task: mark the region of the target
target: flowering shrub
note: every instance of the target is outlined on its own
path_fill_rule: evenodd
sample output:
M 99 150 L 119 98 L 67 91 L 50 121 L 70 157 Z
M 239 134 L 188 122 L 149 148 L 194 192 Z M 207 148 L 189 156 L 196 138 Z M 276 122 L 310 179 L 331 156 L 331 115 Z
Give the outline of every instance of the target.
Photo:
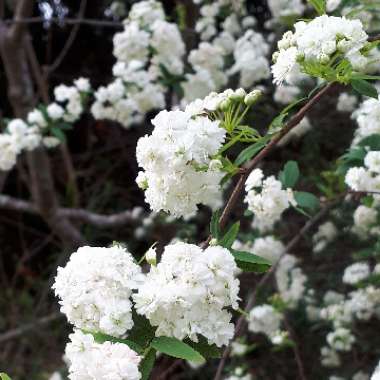
M 195 41 L 186 38 L 186 8 L 178 7 L 177 16 L 167 15 L 161 2 L 150 0 L 133 3 L 113 41 L 114 62 L 111 81 L 93 90 L 88 79 L 80 77 L 70 86 L 62 84 L 54 88 L 54 101 L 40 105 L 22 116 L 7 120 L 0 136 L 0 170 L 9 172 L 24 159 L 29 159 L 32 203 L 0 195 L 0 207 L 41 215 L 51 229 L 73 251 L 67 263 L 59 266 L 52 286 L 62 311 L 74 329 L 65 351 L 70 380 L 146 380 L 156 374 L 160 354 L 189 363 L 189 377 L 242 380 L 297 377 L 306 380 L 306 374 L 330 379 L 375 380 L 380 378 L 379 354 L 373 326 L 378 327 L 380 315 L 379 211 L 380 179 L 380 100 L 378 86 L 380 67 L 379 37 L 372 33 L 378 20 L 357 2 L 310 0 L 308 5 L 300 0 L 266 2 L 273 18 L 260 25 L 245 1 L 194 1 L 199 17 L 194 24 Z M 134 157 L 139 170 L 134 179 L 147 205 L 107 216 L 76 207 L 59 207 L 61 199 L 55 195 L 54 179 L 37 176 L 51 172 L 45 150 L 66 143 L 66 134 L 85 113 L 97 120 L 115 121 L 138 136 Z M 336 129 L 333 136 L 340 146 L 334 146 L 326 157 L 320 157 L 321 139 L 327 122 L 320 107 L 320 120 L 313 113 L 326 96 L 337 92 L 333 112 L 350 117 L 356 128 L 345 147 Z M 108 229 L 130 224 L 133 231 L 125 247 L 122 243 L 86 245 L 92 233 L 78 227 L 81 222 Z M 289 370 L 266 363 L 262 356 L 293 352 L 296 360 Z M 304 336 L 312 349 L 313 363 L 309 366 L 303 357 L 310 349 L 301 341 Z M 107 11 L 121 16 L 126 8 L 111 4 Z M 278 162 L 263 162 L 274 151 Z M 276 45 L 272 66 L 267 58 Z M 255 354 L 264 362 L 256 368 Z M 168 225 L 175 233 L 165 236 Z M 148 247 L 141 256 L 141 242 Z M 196 370 L 210 359 L 206 369 Z

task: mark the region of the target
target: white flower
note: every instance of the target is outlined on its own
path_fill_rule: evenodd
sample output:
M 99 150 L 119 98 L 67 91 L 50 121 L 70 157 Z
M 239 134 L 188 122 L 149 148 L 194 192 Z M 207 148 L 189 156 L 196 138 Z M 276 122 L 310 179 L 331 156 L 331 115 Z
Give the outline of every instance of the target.
M 257 255 L 266 259 L 274 263 L 278 260 L 285 251 L 285 247 L 281 241 L 277 240 L 272 236 L 268 236 L 264 237 L 256 238 L 252 247 L 252 252 Z
M 4 171 L 8 171 L 12 169 L 15 165 L 17 160 L 18 149 L 17 149 L 12 142 L 12 138 L 10 135 L 4 134 L 0 134 L 0 169 Z
M 162 111 L 151 121 L 155 128 L 151 136 L 145 136 L 138 141 L 136 153 L 138 163 L 144 170 L 145 175 L 139 174 L 138 182 L 146 188 L 145 196 L 153 211 L 164 210 L 177 217 L 184 216 L 189 216 L 196 212 L 198 203 L 214 206 L 219 198 L 219 182 L 223 176 L 220 165 L 211 164 L 211 157 L 217 153 L 225 140 L 225 130 L 219 127 L 219 121 L 212 121 L 205 116 L 199 116 L 194 119 L 191 114 L 181 111 Z
M 281 322 L 283 317 L 274 307 L 270 305 L 265 304 L 258 306 L 254 307 L 250 312 L 248 318 L 248 328 L 251 332 L 258 333 L 262 333 L 270 338 L 276 335 L 280 328 Z
M 112 343 L 108 341 L 101 344 L 95 342 L 93 336 L 89 334 L 85 334 L 79 330 L 74 330 L 74 333 L 69 336 L 71 341 L 66 345 L 66 355 L 69 362 L 69 380 L 76 380 L 141 380 L 141 374 L 138 367 L 141 360 L 140 356 L 126 345 L 121 343 Z
M 57 138 L 53 136 L 45 136 L 47 137 L 43 137 L 42 140 L 43 145 L 47 148 L 53 148 L 59 145 L 60 144 L 60 140 Z
M 326 8 L 327 12 L 332 12 L 336 10 L 340 5 L 342 0 L 327 0 L 326 3 Z
M 341 363 L 339 355 L 336 351 L 326 346 L 325 346 L 321 348 L 321 362 L 322 366 L 327 367 L 333 368 L 335 367 L 339 367 Z
M 291 47 L 285 50 L 281 50 L 275 57 L 275 62 L 272 66 L 271 69 L 273 76 L 273 82 L 278 85 L 282 84 L 282 82 L 286 80 L 289 75 L 295 70 L 297 70 L 298 66 L 297 61 L 298 51 L 296 47 Z
M 64 113 L 64 109 L 59 105 L 56 103 L 51 103 L 47 108 L 47 113 L 49 117 L 53 120 L 57 120 L 63 117 Z
M 301 15 L 304 11 L 305 7 L 301 0 L 268 0 L 268 6 L 271 12 L 273 17 L 277 19 L 281 17 L 285 17 L 291 15 Z
M 144 282 L 133 297 L 137 312 L 145 316 L 153 326 L 157 326 L 156 335 L 172 336 L 181 339 L 188 337 L 197 343 L 199 335 L 203 335 L 210 343 L 219 346 L 226 345 L 233 336 L 234 328 L 231 322 L 231 315 L 225 308 L 230 307 L 237 308 L 239 282 L 234 276 L 237 269 L 233 256 L 227 249 L 217 246 L 210 247 L 203 251 L 197 246 L 180 242 L 166 246 L 160 263 L 156 266 L 151 268 Z
M 335 330 L 327 335 L 327 341 L 331 348 L 332 348 L 337 351 L 342 351 L 346 352 L 351 350 L 352 346 L 356 339 L 355 338 L 352 334 L 350 330 L 342 327 L 340 327 Z
M 69 261 L 64 268 L 59 267 L 53 288 L 60 299 L 61 310 L 67 317 L 69 322 L 80 328 L 92 331 L 100 331 L 116 337 L 121 336 L 131 329 L 133 325 L 130 299 L 132 292 L 137 286 L 141 278 L 141 268 L 134 263 L 133 258 L 127 250 L 119 246 L 114 246 L 109 248 L 91 247 L 82 247 L 72 254 Z
M 380 361 L 376 368 L 373 374 L 372 375 L 371 380 L 380 380 Z
M 364 163 L 367 168 L 372 172 L 377 173 L 375 174 L 380 174 L 380 151 L 372 151 L 368 152 L 364 159 Z
M 354 110 L 357 103 L 357 97 L 353 95 L 349 95 L 348 93 L 341 93 L 338 98 L 337 106 L 337 110 L 341 112 L 351 112 Z
M 90 89 L 90 83 L 88 79 L 86 78 L 81 77 L 74 81 L 74 85 L 76 86 L 79 91 L 84 92 L 88 92 Z
M 349 266 L 344 270 L 343 281 L 346 284 L 354 285 L 361 281 L 366 279 L 370 274 L 370 269 L 368 264 L 364 262 L 358 262 Z
M 28 123 L 37 125 L 39 127 L 44 128 L 47 126 L 47 122 L 43 114 L 40 110 L 36 109 L 34 109 L 34 110 L 28 113 L 27 119 Z

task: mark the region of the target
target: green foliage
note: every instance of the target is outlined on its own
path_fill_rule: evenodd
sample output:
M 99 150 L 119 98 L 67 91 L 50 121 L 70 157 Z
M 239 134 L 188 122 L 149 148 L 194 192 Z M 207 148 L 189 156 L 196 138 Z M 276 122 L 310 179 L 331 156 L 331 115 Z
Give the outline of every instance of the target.
M 236 222 L 231 226 L 223 237 L 219 240 L 218 241 L 219 245 L 220 245 L 228 249 L 230 249 L 232 246 L 237 237 L 240 227 L 240 222 Z
M 293 188 L 296 184 L 299 178 L 300 173 L 298 165 L 299 164 L 295 161 L 288 161 L 284 166 L 284 167 L 283 171 L 279 173 L 279 178 L 285 189 L 288 188 Z
M 112 336 L 99 332 L 92 332 L 83 330 L 85 331 L 83 332 L 93 335 L 94 338 L 97 343 L 103 343 L 107 341 L 109 341 L 113 343 L 120 343 L 125 344 L 130 348 L 136 352 L 140 354 L 142 354 L 144 350 L 143 349 L 140 345 L 128 339 L 116 338 Z
M 322 15 L 326 13 L 326 0 L 308 0 L 308 4 L 309 2 L 315 9 L 318 13 L 320 15 Z
M 378 93 L 376 88 L 370 83 L 366 80 L 362 79 L 357 79 L 355 78 L 351 80 L 351 84 L 354 90 L 360 94 L 366 96 L 371 97 L 377 99 L 378 97 Z
M 221 234 L 219 225 L 219 221 L 221 213 L 219 209 L 212 214 L 210 225 L 210 232 L 213 238 L 218 239 L 219 239 Z
M 3 380 L 11 380 L 11 378 L 5 373 L 1 372 L 0 375 L 0 379 Z
M 237 166 L 239 166 L 252 158 L 258 153 L 265 147 L 268 140 L 264 138 L 262 139 L 242 150 L 236 159 L 234 163 Z
M 250 272 L 261 273 L 266 272 L 270 267 L 272 265 L 271 262 L 261 257 L 256 255 L 249 252 L 235 250 L 231 250 L 231 252 L 234 257 L 237 264 L 239 268 L 246 272 Z
M 52 127 L 50 130 L 53 136 L 54 136 L 60 141 L 64 143 L 65 141 L 66 143 L 66 136 L 62 130 L 58 127 Z
M 128 339 L 134 342 L 143 347 L 147 347 L 155 335 L 155 329 L 144 316 L 142 316 L 134 312 L 133 317 L 134 325 L 132 331 L 128 334 Z
M 143 359 L 140 364 L 141 380 L 148 380 L 156 359 L 156 350 L 151 347 L 149 347 L 146 352 Z
M 380 134 L 373 134 L 369 136 L 368 136 L 361 140 L 359 144 L 358 145 L 362 147 L 367 147 L 372 151 L 380 151 Z
M 202 336 L 200 336 L 197 343 L 190 340 L 191 339 L 186 339 L 185 342 L 186 343 L 192 347 L 198 352 L 206 359 L 211 358 L 220 358 L 221 356 L 221 349 L 216 346 L 215 344 L 211 345 L 207 342 L 207 339 Z
M 199 363 L 204 363 L 205 359 L 202 355 L 189 345 L 175 338 L 171 337 L 167 337 L 161 336 L 162 337 L 157 337 L 152 340 L 151 346 L 158 351 L 170 356 L 194 362 Z
M 295 199 L 298 205 L 301 209 L 306 209 L 307 211 L 314 212 L 318 209 L 320 205 L 320 201 L 319 200 L 314 194 L 307 192 L 295 192 Z

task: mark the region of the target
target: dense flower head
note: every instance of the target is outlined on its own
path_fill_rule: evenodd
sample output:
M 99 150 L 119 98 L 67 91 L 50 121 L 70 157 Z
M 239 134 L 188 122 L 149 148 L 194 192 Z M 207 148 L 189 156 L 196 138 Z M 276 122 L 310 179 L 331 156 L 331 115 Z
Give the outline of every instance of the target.
M 292 205 L 296 205 L 292 189 L 282 189 L 282 184 L 273 175 L 264 179 L 264 175 L 261 169 L 256 169 L 252 171 L 247 179 L 245 186 L 246 194 L 245 201 L 248 205 L 248 210 L 252 211 L 255 215 L 253 226 L 262 231 L 270 230 L 279 219 L 280 219 L 283 212 Z
M 81 331 L 76 329 L 70 336 L 70 341 L 66 347 L 66 356 L 69 363 L 69 380 L 140 380 L 142 375 L 139 371 L 138 366 L 141 360 L 140 356 L 126 345 L 121 343 L 112 343 L 108 341 L 101 344 L 96 342 L 91 334 L 86 334 Z
M 278 334 L 283 317 L 273 306 L 266 304 L 254 307 L 250 312 L 248 318 L 248 329 L 255 333 L 262 333 L 266 335 L 271 339 L 272 339 Z
M 133 288 L 135 290 L 142 279 L 141 268 L 135 264 L 131 255 L 125 248 L 116 245 L 109 248 L 83 246 L 72 254 L 69 261 L 65 267 L 59 267 L 53 288 L 60 299 L 61 310 L 67 317 L 69 322 L 76 327 L 91 331 L 99 331 L 117 337 L 122 336 L 133 327 L 131 297 Z
M 349 284 L 352 285 L 356 284 L 361 281 L 366 279 L 370 274 L 370 268 L 367 262 L 357 262 L 345 268 L 345 270 L 343 276 L 343 283 Z
M 205 116 L 192 116 L 189 112 L 179 111 L 162 111 L 151 121 L 155 128 L 150 136 L 146 135 L 138 141 L 136 152 L 137 159 L 139 166 L 143 168 L 145 172 L 140 172 L 137 182 L 145 191 L 145 197 L 153 211 L 163 210 L 169 212 L 175 216 L 191 216 L 197 209 L 197 204 L 203 204 L 212 206 L 217 204 L 220 187 L 219 183 L 224 174 L 220 171 L 221 165 L 219 161 L 213 161 L 212 157 L 218 152 L 225 139 L 225 130 L 219 127 L 219 121 L 213 121 Z
M 367 42 L 368 37 L 363 28 L 362 23 L 358 20 L 351 20 L 344 17 L 338 17 L 322 15 L 307 23 L 304 21 L 300 21 L 295 24 L 295 32 L 288 31 L 278 43 L 279 51 L 275 53 L 274 58 L 275 63 L 272 67 L 272 71 L 275 84 L 281 84 L 293 70 L 299 70 L 299 64 L 308 63 L 319 63 L 324 64 L 328 63 L 333 55 L 338 52 L 349 61 L 354 70 L 364 71 L 370 60 L 360 52 Z
M 187 337 L 196 342 L 199 335 L 205 336 L 210 344 L 215 344 L 219 346 L 226 345 L 233 335 L 235 326 L 230 322 L 231 315 L 226 308 L 230 307 L 237 308 L 238 302 L 239 281 L 235 277 L 237 267 L 233 257 L 228 250 L 219 246 L 212 246 L 203 251 L 198 246 L 180 242 L 166 246 L 159 264 L 151 268 L 144 282 L 133 297 L 138 313 L 145 316 L 153 326 L 157 326 L 156 335 L 172 336 L 182 340 Z

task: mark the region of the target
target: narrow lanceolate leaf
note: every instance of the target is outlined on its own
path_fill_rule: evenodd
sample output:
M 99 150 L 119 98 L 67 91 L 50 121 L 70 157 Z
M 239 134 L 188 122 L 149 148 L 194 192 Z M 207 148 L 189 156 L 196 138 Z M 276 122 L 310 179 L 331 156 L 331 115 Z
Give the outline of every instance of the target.
M 128 339 L 116 338 L 112 336 L 98 332 L 91 332 L 85 331 L 83 332 L 88 333 L 94 336 L 95 341 L 98 343 L 103 343 L 107 341 L 109 341 L 113 343 L 120 343 L 125 344 L 130 348 L 141 355 L 143 352 L 143 348 L 138 344 Z
M 315 9 L 318 13 L 320 15 L 322 15 L 326 13 L 326 0 L 308 0 L 308 1 Z
M 213 238 L 218 239 L 219 239 L 220 235 L 219 218 L 220 220 L 220 210 L 216 210 L 212 215 L 210 225 L 210 231 Z
M 369 136 L 368 136 L 361 140 L 359 144 L 358 145 L 365 148 L 369 148 L 370 150 L 379 151 L 380 149 L 380 135 L 378 134 L 373 134 Z M 365 149 L 364 151 L 365 155 L 367 153 Z
M 236 239 L 240 228 L 240 222 L 237 222 L 232 225 L 224 236 L 218 241 L 219 245 L 228 249 L 231 248 L 231 247 Z
M 362 79 L 351 79 L 351 84 L 354 90 L 358 92 L 359 94 L 377 99 L 378 97 L 378 93 L 376 87 L 375 87 L 366 80 Z
M 11 380 L 11 379 L 7 374 L 2 372 L 1 374 L 0 372 L 0 379 L 3 380 Z
M 133 319 L 134 325 L 132 329 L 128 334 L 128 339 L 132 341 L 137 343 L 140 347 L 147 347 L 150 341 L 154 338 L 155 334 L 155 329 L 144 316 L 142 316 L 133 311 Z
M 51 130 L 52 135 L 53 135 L 62 142 L 66 142 L 66 137 L 63 131 L 57 127 L 52 127 Z
M 175 338 L 171 337 L 167 337 L 161 336 L 163 337 L 158 337 L 153 339 L 151 343 L 151 347 L 152 347 L 158 351 L 167 355 L 178 358 L 198 363 L 205 363 L 205 358 L 198 352 L 189 345 Z
M 156 358 L 156 350 L 150 347 L 148 351 L 145 355 L 143 359 L 140 364 L 141 380 L 148 380 L 150 376 L 150 374 L 153 368 Z
M 235 259 L 237 266 L 244 271 L 249 272 L 261 273 L 265 272 L 269 269 L 272 264 L 271 262 L 261 257 L 256 255 L 249 252 L 233 250 L 231 252 Z
M 190 340 L 191 339 L 186 339 L 185 342 L 186 343 L 192 347 L 198 352 L 206 359 L 211 358 L 220 358 L 221 356 L 221 349 L 219 348 L 214 344 L 210 345 L 209 343 L 208 345 L 207 339 L 202 336 L 200 336 L 197 343 Z
M 310 211 L 314 211 L 318 209 L 320 204 L 319 200 L 314 194 L 306 192 L 295 192 L 295 199 L 299 207 L 306 209 Z
M 297 182 L 300 174 L 299 169 L 297 162 L 293 161 L 289 161 L 285 164 L 283 172 L 282 170 L 279 177 L 285 189 L 286 188 L 293 188 Z
M 255 143 L 246 148 L 239 154 L 234 163 L 234 164 L 238 166 L 244 163 L 249 160 L 265 147 L 267 141 L 259 141 Z

